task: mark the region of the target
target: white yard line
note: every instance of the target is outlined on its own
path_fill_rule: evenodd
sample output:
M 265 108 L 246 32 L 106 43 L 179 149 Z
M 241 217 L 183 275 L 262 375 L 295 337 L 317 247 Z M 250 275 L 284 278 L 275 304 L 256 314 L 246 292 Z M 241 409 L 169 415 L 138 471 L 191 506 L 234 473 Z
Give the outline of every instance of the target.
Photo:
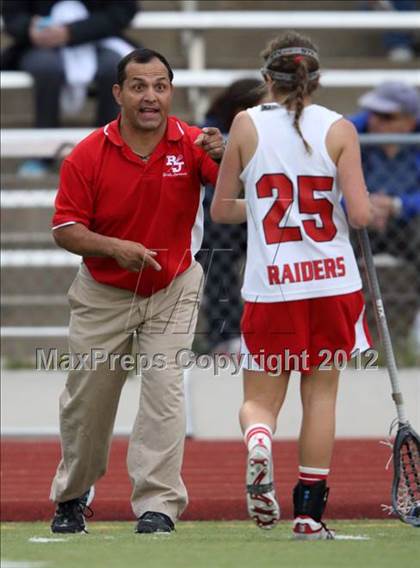
M 365 541 L 370 540 L 370 537 L 365 536 L 361 535 L 336 535 L 335 538 L 335 540 L 352 540 Z
M 45 566 L 47 565 L 45 563 L 26 561 L 16 561 L 0 560 L 0 568 L 41 568 Z
M 35 543 L 50 543 L 63 542 L 67 542 L 68 540 L 67 538 L 59 537 L 32 537 L 28 539 L 28 542 Z

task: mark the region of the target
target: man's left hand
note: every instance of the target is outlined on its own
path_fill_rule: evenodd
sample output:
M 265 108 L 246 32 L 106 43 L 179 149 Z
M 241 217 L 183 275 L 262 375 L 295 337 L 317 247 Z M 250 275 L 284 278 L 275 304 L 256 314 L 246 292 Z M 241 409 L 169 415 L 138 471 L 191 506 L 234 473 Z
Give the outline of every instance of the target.
M 224 152 L 225 146 L 224 139 L 219 129 L 215 127 L 204 127 L 201 134 L 197 138 L 194 143 L 194 144 L 203 148 L 209 155 L 213 160 L 217 161 L 221 161 Z

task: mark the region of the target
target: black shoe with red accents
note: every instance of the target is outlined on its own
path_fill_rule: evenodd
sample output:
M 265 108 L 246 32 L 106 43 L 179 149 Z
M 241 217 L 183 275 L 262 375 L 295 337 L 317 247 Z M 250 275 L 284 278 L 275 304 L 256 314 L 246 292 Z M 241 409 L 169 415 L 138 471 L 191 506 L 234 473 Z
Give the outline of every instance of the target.
M 89 490 L 84 493 L 81 497 L 57 504 L 56 512 L 51 524 L 51 531 L 54 533 L 67 533 L 71 534 L 78 533 L 88 533 L 84 518 L 89 518 L 93 516 L 93 512 L 88 505 L 92 502 L 94 494 L 93 485 Z
M 165 533 L 167 534 L 173 532 L 175 528 L 174 524 L 168 515 L 158 512 L 149 511 L 140 516 L 134 532 L 142 534 L 161 533 Z

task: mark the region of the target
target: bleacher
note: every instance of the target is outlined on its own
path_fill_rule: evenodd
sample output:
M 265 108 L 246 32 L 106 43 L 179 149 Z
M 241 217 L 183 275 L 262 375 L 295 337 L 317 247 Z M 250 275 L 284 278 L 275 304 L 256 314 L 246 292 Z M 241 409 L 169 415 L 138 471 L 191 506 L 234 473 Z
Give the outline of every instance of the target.
M 201 119 L 209 101 L 216 91 L 240 76 L 257 76 L 260 65 L 258 54 L 269 39 L 284 29 L 295 28 L 309 34 L 319 46 L 323 67 L 322 86 L 316 101 L 346 113 L 355 112 L 358 95 L 386 79 L 402 80 L 420 86 L 419 59 L 403 65 L 391 63 L 387 58 L 382 45 L 382 32 L 387 29 L 420 29 L 420 13 L 362 12 L 355 10 L 360 4 L 356 1 L 285 2 L 281 1 L 214 1 L 198 2 L 142 1 L 143 11 L 136 16 L 128 33 L 130 37 L 165 54 L 174 67 L 177 92 L 174 101 L 174 113 L 187 120 L 196 121 Z M 33 356 L 34 347 L 48 346 L 54 336 L 63 348 L 69 315 L 65 294 L 77 268 L 79 257 L 56 249 L 49 231 L 54 192 L 57 182 L 57 174 L 38 181 L 17 180 L 15 173 L 18 162 L 26 157 L 55 156 L 58 161 L 74 144 L 88 133 L 92 116 L 91 100 L 77 123 L 67 121 L 66 128 L 40 132 L 30 128 L 33 115 L 31 93 L 32 79 L 24 73 L 8 72 L 1 74 L 2 117 L 1 154 L 3 181 L 1 196 L 2 210 L 2 319 L 3 355 L 11 360 L 27 360 Z M 9 38 L 2 32 L 2 45 L 7 44 Z

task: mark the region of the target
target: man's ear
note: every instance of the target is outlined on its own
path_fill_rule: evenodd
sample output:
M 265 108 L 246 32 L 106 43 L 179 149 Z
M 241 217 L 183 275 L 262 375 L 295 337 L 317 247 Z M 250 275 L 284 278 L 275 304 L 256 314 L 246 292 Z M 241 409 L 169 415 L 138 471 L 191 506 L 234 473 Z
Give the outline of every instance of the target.
M 112 88 L 112 92 L 117 104 L 121 106 L 121 88 L 119 84 L 114 84 Z

